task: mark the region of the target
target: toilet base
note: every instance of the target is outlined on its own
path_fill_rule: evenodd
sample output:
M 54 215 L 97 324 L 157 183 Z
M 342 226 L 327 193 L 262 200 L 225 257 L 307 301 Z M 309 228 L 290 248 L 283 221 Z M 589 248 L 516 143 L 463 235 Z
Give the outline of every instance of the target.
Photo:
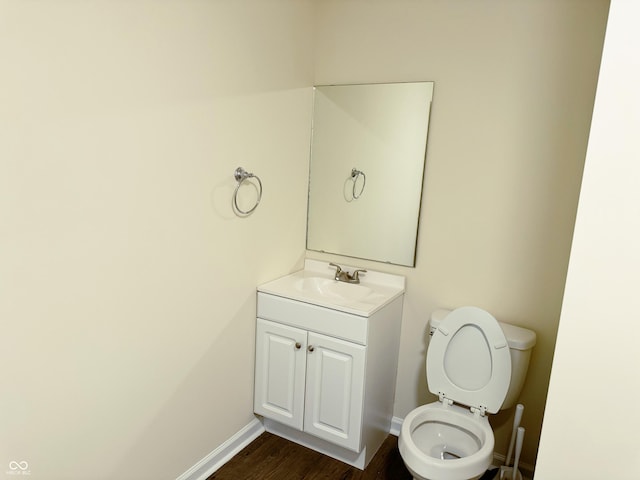
M 465 480 L 479 480 L 483 477 L 481 476 L 476 476 L 471 479 L 462 479 Z M 418 478 L 414 477 L 413 476 L 413 480 L 432 480 L 430 479 Z
M 436 480 L 434 479 L 419 476 L 415 476 L 415 472 L 412 472 L 410 468 L 406 467 L 413 476 L 413 480 Z M 483 479 L 484 474 L 474 476 L 468 479 L 458 479 L 461 480 L 484 480 L 486 479 Z M 497 478 L 493 476 L 492 476 L 487 479 L 488 480 L 497 480 Z

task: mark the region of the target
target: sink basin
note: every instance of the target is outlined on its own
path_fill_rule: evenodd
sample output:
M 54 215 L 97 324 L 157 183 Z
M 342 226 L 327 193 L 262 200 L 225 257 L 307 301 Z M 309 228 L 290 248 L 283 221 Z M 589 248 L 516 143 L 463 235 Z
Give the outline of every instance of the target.
M 360 300 L 366 297 L 372 293 L 372 288 L 359 284 L 354 284 L 336 281 L 335 279 L 311 276 L 301 278 L 294 283 L 294 287 L 303 293 L 325 296 L 335 299 L 340 299 L 345 301 L 354 300 Z
M 363 316 L 369 316 L 382 307 L 404 293 L 404 277 L 385 273 L 370 271 L 362 275 L 359 285 L 334 280 L 335 268 L 330 267 L 328 263 L 307 259 L 303 270 L 294 273 L 259 286 L 258 291 L 338 310 Z M 349 271 L 354 271 L 357 267 L 343 266 Z

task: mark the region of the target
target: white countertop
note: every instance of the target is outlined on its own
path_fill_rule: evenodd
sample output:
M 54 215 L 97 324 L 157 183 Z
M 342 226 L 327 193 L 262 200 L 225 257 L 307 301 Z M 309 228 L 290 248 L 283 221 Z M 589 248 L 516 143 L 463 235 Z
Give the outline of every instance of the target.
M 304 269 L 258 286 L 258 292 L 274 295 L 341 311 L 347 313 L 368 317 L 404 293 L 405 283 L 405 276 L 384 273 L 369 270 L 361 275 L 359 284 L 353 284 L 335 281 L 335 267 L 330 266 L 328 262 L 306 259 Z M 340 265 L 344 270 L 352 272 L 359 267 Z

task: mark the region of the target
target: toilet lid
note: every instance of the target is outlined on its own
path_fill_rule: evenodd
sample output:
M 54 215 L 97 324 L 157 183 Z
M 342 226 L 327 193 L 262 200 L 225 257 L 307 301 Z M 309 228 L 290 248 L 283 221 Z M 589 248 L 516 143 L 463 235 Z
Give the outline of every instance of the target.
M 448 314 L 440 323 L 434 332 L 428 347 L 426 365 L 428 385 L 430 392 L 467 406 L 479 408 L 495 414 L 503 404 L 510 384 L 511 368 L 510 351 L 504 334 L 498 322 L 491 314 L 477 307 L 461 307 Z

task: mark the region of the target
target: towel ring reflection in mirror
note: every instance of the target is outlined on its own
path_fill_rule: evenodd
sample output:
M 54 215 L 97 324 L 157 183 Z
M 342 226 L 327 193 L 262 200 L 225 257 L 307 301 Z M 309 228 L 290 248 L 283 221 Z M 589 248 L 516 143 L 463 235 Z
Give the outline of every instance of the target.
M 366 175 L 361 171 L 353 168 L 351 172 L 351 177 L 353 180 L 353 189 L 352 191 L 353 195 L 353 199 L 358 199 L 362 194 L 365 188 L 366 182 Z M 362 185 L 358 190 L 357 185 L 358 177 L 362 177 Z
M 260 178 L 252 173 L 248 172 L 242 167 L 238 167 L 234 172 L 234 179 L 238 182 L 233 194 L 233 204 L 235 213 L 240 216 L 245 216 L 251 214 L 258 206 L 261 200 L 263 188 Z M 254 206 L 247 210 L 242 210 L 238 204 L 238 192 L 243 182 L 250 178 L 254 178 L 258 181 L 257 193 L 257 197 Z

